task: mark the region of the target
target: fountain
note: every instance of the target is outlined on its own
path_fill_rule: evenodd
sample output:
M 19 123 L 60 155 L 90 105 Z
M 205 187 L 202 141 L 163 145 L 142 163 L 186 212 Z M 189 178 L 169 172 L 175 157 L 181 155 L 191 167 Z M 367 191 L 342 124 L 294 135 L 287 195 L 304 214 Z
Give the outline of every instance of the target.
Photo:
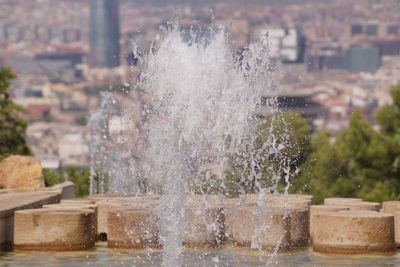
M 33 262 L 39 265 L 58 264 L 73 266 L 89 265 L 126 266 L 266 266 L 281 263 L 288 265 L 352 265 L 356 264 L 377 265 L 400 265 L 399 253 L 394 253 L 399 245 L 400 219 L 400 201 L 385 202 L 383 212 L 378 212 L 381 203 L 366 202 L 361 199 L 327 198 L 324 205 L 312 205 L 312 196 L 288 194 L 291 175 L 296 172 L 291 166 L 289 131 L 273 96 L 277 93 L 275 65 L 269 60 L 267 44 L 256 42 L 239 52 L 223 28 L 210 27 L 202 31 L 182 31 L 176 23 L 170 23 L 155 40 L 147 53 L 142 53 L 140 60 L 142 70 L 138 82 L 127 91 L 102 93 L 99 109 L 93 114 L 89 123 L 92 135 L 90 146 L 91 159 L 90 196 L 84 199 L 63 199 L 63 192 L 74 185 L 69 182 L 36 191 L 4 193 L 3 202 L 6 207 L 0 213 L 0 244 L 13 244 L 18 250 L 0 256 L 5 264 L 30 266 Z M 330 256 L 329 253 L 345 253 L 350 255 Z M 351 254 L 369 254 L 362 257 Z M 277 124 L 284 128 L 277 131 Z
M 118 139 L 124 139 L 120 153 L 127 149 L 127 136 L 136 134 L 137 143 L 129 148 L 136 150 L 134 158 L 128 148 L 127 154 L 131 156 L 128 161 L 114 156 L 117 149 L 103 149 L 111 143 L 118 148 L 118 142 L 113 141 L 109 130 L 111 117 L 118 113 L 122 117 L 132 113 L 129 108 L 117 113 L 113 107 L 116 101 L 111 94 L 103 94 L 100 108 L 92 117 L 90 123 L 94 137 L 92 145 L 92 183 L 96 184 L 94 177 L 97 173 L 106 173 L 110 178 L 110 193 L 126 193 L 127 180 L 135 181 L 129 192 L 143 193 L 138 190 L 140 181 L 146 180 L 147 190 L 157 189 L 162 192 L 162 199 L 157 210 L 160 218 L 160 242 L 164 249 L 163 266 L 181 266 L 183 234 L 185 223 L 186 204 L 195 187 L 203 189 L 203 195 L 216 188 L 203 186 L 213 178 L 222 180 L 232 158 L 246 166 L 241 175 L 241 183 L 255 182 L 257 190 L 262 195 L 277 192 L 277 185 L 281 179 L 280 173 L 285 173 L 286 185 L 284 192 L 287 193 L 290 170 L 284 170 L 289 164 L 282 161 L 277 172 L 273 174 L 268 188 L 261 184 L 258 170 L 261 158 L 280 153 L 287 144 L 280 142 L 271 134 L 259 148 L 254 148 L 256 128 L 261 121 L 255 111 L 262 106 L 261 99 L 267 95 L 272 95 L 276 89 L 272 63 L 269 58 L 268 46 L 260 42 L 252 44 L 239 54 L 223 28 L 214 29 L 211 25 L 207 30 L 185 32 L 179 29 L 178 23 L 170 23 L 154 41 L 149 53 L 145 53 L 140 59 L 143 69 L 138 82 L 132 89 L 135 100 L 139 100 L 135 108 L 140 107 L 142 113 L 135 113 L 136 125 Z M 278 113 L 276 98 L 270 97 L 263 106 L 273 120 Z M 97 185 L 92 186 L 92 194 L 99 188 L 98 193 L 104 193 L 105 176 L 101 175 Z M 123 172 L 126 168 L 121 167 L 121 162 L 128 162 L 124 165 L 138 166 L 135 173 Z M 257 242 L 253 242 L 252 247 L 259 248 Z M 257 229 L 258 235 L 266 229 Z M 223 181 L 220 185 L 223 191 L 225 187 Z

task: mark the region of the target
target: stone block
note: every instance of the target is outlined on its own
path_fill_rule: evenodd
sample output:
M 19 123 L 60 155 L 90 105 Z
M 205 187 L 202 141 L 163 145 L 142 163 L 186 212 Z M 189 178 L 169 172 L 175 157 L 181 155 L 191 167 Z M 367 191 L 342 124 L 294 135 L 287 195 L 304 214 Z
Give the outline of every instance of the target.
M 324 200 L 324 204 L 327 205 L 340 205 L 344 203 L 355 202 L 360 202 L 363 200 L 359 198 L 327 198 Z
M 42 209 L 43 208 L 44 209 L 48 208 L 49 209 L 68 210 L 72 210 L 76 209 L 80 210 L 81 209 L 87 209 L 92 210 L 94 211 L 96 216 L 97 216 L 97 205 L 95 204 L 74 203 L 59 203 L 57 204 L 51 204 L 43 205 Z
M 0 219 L 0 251 L 8 251 L 12 250 L 13 230 L 14 221 L 14 217 L 13 215 L 5 217 L 1 218 Z
M 70 210 L 48 209 L 36 209 L 30 210 L 17 211 L 15 214 L 14 229 L 14 246 L 18 249 L 23 250 L 46 251 L 66 251 L 87 249 L 93 247 L 95 242 L 94 238 L 93 227 L 95 223 L 95 213 L 93 210 L 77 209 Z
M 386 213 L 394 215 L 395 229 L 395 238 L 396 246 L 399 247 L 400 247 L 400 201 L 385 201 L 387 202 L 383 202 L 383 212 Z
M 60 203 L 63 204 L 95 204 L 95 201 L 87 199 L 88 198 L 74 198 L 70 199 L 61 199 Z
M 0 250 L 10 250 L 12 247 L 14 228 L 14 212 L 18 210 L 30 209 L 35 208 L 40 208 L 43 204 L 55 203 L 59 202 L 60 198 L 60 194 L 52 192 L 27 192 L 23 193 L 16 193 L 0 194 Z
M 379 211 L 381 206 L 381 204 L 376 202 L 369 202 L 363 201 L 361 202 L 357 202 L 342 204 L 347 207 L 348 207 L 350 211 Z
M 317 252 L 329 253 L 352 254 L 379 253 L 390 252 L 395 251 L 394 224 L 394 217 L 393 215 L 370 211 L 340 211 L 338 212 L 327 212 L 314 215 L 313 224 L 313 249 Z
M 312 243 L 313 235 L 313 231 L 314 227 L 313 224 L 314 216 L 317 214 L 328 212 L 335 212 L 340 211 L 349 210 L 349 208 L 345 206 L 335 205 L 311 205 L 310 208 L 310 239 Z
M 109 247 L 111 247 L 141 249 L 148 248 L 159 248 L 160 246 L 158 235 L 159 231 L 158 219 L 155 210 L 150 208 L 130 208 L 128 209 L 116 210 L 108 212 L 108 237 L 107 242 Z
M 271 196 L 273 195 L 266 197 L 266 204 L 268 204 L 273 206 L 284 207 L 286 203 L 288 208 L 289 207 L 293 207 L 304 208 L 308 209 L 309 207 L 312 203 L 312 198 L 304 197 L 300 197 L 296 195 L 295 196 L 291 196 L 289 195 L 288 197 L 282 196 Z
M 129 194 L 125 195 L 115 194 L 95 194 L 87 196 L 87 199 L 90 200 L 97 202 L 98 201 L 105 201 L 103 200 L 111 201 L 115 201 L 113 200 L 120 201 L 126 201 L 140 199 L 144 198 L 147 199 L 160 199 L 160 196 L 158 195 L 136 194 Z
M 223 205 L 224 202 L 226 198 L 222 195 L 208 195 L 204 194 L 206 195 L 191 195 L 187 197 L 186 201 L 186 205 L 190 206 L 193 205 L 202 205 L 206 207 L 220 206 Z
M 300 247 L 304 247 L 309 245 L 310 237 L 309 225 L 310 223 L 309 208 L 304 206 L 298 207 L 297 206 L 288 208 L 288 214 L 290 221 L 290 225 L 289 229 L 290 233 L 290 243 L 286 247 L 290 249 Z
M 252 204 L 272 206 L 279 207 L 284 207 L 286 202 L 288 207 L 293 207 L 308 208 L 312 203 L 312 195 L 287 194 L 286 196 L 282 194 L 267 194 L 263 196 L 255 194 L 245 194 L 247 195 L 242 195 L 238 198 L 227 199 L 230 202 Z
M 98 207 L 98 215 L 97 219 L 98 223 L 98 235 L 100 236 L 100 240 L 104 241 L 107 239 L 108 227 L 108 212 L 122 209 L 131 208 L 144 207 L 150 205 L 154 205 L 152 206 L 158 205 L 158 201 L 156 198 L 138 197 L 132 197 L 128 198 L 122 198 L 124 199 L 116 198 L 103 200 L 95 202 Z
M 185 225 L 183 237 L 183 244 L 189 247 L 217 247 L 221 245 L 224 241 L 225 237 L 224 227 L 226 210 L 222 207 L 206 207 L 202 205 L 191 205 L 186 207 L 185 208 Z
M 0 161 L 0 188 L 9 188 L 13 189 L 22 188 L 27 188 L 31 189 L 44 187 L 44 180 L 42 174 L 42 168 L 38 160 L 33 157 L 23 156 L 10 156 Z
M 75 185 L 71 181 L 67 181 L 56 185 L 50 188 L 57 190 L 61 190 L 61 199 L 71 199 L 75 198 Z
M 97 222 L 97 205 L 93 204 L 77 203 L 62 203 L 58 204 L 53 204 L 43 205 L 44 210 L 45 208 L 60 210 L 79 210 L 84 209 L 93 210 L 95 213 L 95 221 L 92 226 L 92 230 L 94 237 L 95 241 L 96 240 L 98 239 Z
M 234 245 L 241 246 L 249 246 L 253 248 L 261 248 L 269 250 L 273 249 L 279 244 L 279 250 L 288 250 L 295 247 L 307 245 L 309 238 L 309 226 L 308 209 L 301 208 L 297 208 L 259 207 L 255 205 L 246 204 L 227 208 L 226 225 L 230 232 L 230 240 Z
M 394 217 L 395 229 L 395 242 L 397 247 L 400 247 L 400 212 L 395 212 L 394 215 L 395 219 Z
M 376 202 L 372 202 L 362 201 L 361 199 L 353 198 L 329 198 L 324 201 L 325 205 L 343 206 L 347 207 L 350 211 L 359 211 L 357 210 L 364 211 L 379 211 L 381 206 L 381 204 Z
M 396 212 L 400 212 L 400 201 L 385 201 L 387 202 L 383 202 L 383 212 L 385 213 L 389 213 L 394 214 Z

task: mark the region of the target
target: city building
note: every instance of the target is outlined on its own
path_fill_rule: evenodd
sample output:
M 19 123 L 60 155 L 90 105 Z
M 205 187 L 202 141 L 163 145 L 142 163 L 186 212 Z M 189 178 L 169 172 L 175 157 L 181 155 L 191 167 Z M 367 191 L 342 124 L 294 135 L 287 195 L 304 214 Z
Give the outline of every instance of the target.
M 367 24 L 365 28 L 365 32 L 367 36 L 377 36 L 378 34 L 378 32 L 379 26 L 375 24 Z
M 108 1 L 110 0 L 91 0 L 90 21 L 90 43 L 89 66 L 97 68 L 111 68 L 119 66 L 120 62 L 120 54 L 119 39 L 120 35 L 119 26 L 119 5 L 118 0 Z
M 288 29 L 284 28 L 273 28 L 275 29 L 260 30 L 260 36 L 262 41 L 269 45 L 271 57 L 282 60 L 282 62 L 287 63 L 297 63 L 303 61 L 304 47 L 304 39 L 299 30 L 292 28 Z
M 351 72 L 374 72 L 380 67 L 381 63 L 381 57 L 380 53 L 379 48 L 375 46 L 366 45 L 364 46 L 357 46 L 351 47 L 346 51 L 346 55 L 345 64 L 347 69 Z
M 397 47 L 395 42 L 393 45 L 389 46 L 368 44 L 360 45 L 354 45 L 346 49 L 339 47 L 320 47 L 307 56 L 306 61 L 308 71 L 337 70 L 345 70 L 351 72 L 375 72 L 381 66 L 382 50 L 384 49 L 385 53 L 396 52 Z
M 387 34 L 389 35 L 393 35 L 398 36 L 400 32 L 399 30 L 399 26 L 397 25 L 388 25 L 387 28 Z
M 361 34 L 363 34 L 363 26 L 360 24 L 355 24 L 351 25 L 351 35 L 353 36 Z

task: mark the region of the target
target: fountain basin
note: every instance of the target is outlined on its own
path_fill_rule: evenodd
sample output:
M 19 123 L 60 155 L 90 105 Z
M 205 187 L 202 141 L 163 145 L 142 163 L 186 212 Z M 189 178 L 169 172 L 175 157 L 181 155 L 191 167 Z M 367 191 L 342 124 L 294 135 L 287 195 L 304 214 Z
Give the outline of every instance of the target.
M 288 208 L 286 209 L 281 207 L 261 208 L 255 205 L 248 204 L 244 204 L 239 206 L 232 206 L 227 209 L 227 217 L 226 221 L 227 225 L 229 239 L 232 244 L 236 246 L 242 246 L 272 250 L 277 246 L 282 250 L 288 250 L 295 247 L 307 245 L 309 240 L 308 209 L 296 208 Z
M 94 227 L 96 220 L 94 211 L 87 209 L 35 209 L 33 210 L 24 210 L 15 212 L 14 231 L 14 245 L 16 249 L 25 250 L 50 251 L 58 251 L 81 250 L 93 247 L 95 242 L 94 235 Z
M 358 202 L 362 202 L 362 199 L 358 198 L 327 198 L 324 200 L 324 204 L 327 205 L 340 205 L 346 203 Z
M 217 247 L 223 244 L 225 237 L 225 219 L 226 209 L 222 207 L 212 207 L 210 208 L 196 205 L 192 205 L 186 208 L 185 215 L 186 221 L 185 228 L 183 236 L 183 245 L 190 247 Z
M 102 199 L 95 202 L 98 207 L 98 214 L 97 218 L 98 230 L 98 234 L 103 241 L 105 241 L 108 233 L 108 214 L 110 211 L 114 211 L 122 209 L 130 208 L 143 207 L 149 205 L 157 205 L 158 203 L 157 198 L 137 197 L 118 197 L 114 198 L 100 198 Z
M 310 229 L 310 240 L 312 243 L 313 239 L 314 221 L 314 217 L 315 215 L 327 212 L 334 212 L 348 210 L 350 209 L 346 206 L 334 205 L 313 205 L 311 206 L 310 207 L 310 225 L 309 223 Z
M 394 215 L 387 214 L 371 211 L 340 211 L 338 212 L 328 212 L 317 214 L 313 216 L 313 248 L 315 252 L 334 253 L 347 254 L 378 253 L 391 252 L 395 251 L 394 226 Z
M 159 241 L 159 228 L 157 215 L 154 209 L 149 207 L 147 208 L 133 208 L 122 210 L 110 211 L 108 215 L 108 238 L 107 242 L 109 247 L 130 248 L 134 249 L 155 248 L 161 247 Z

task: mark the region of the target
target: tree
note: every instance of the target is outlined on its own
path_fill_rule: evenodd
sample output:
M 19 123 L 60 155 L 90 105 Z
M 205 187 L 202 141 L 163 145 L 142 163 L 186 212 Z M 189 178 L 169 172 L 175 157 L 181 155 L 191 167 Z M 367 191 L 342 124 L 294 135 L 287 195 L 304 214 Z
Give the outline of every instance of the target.
M 14 73 L 8 68 L 0 69 L 0 157 L 3 157 L 14 154 L 25 155 L 31 155 L 31 151 L 27 145 L 25 138 L 27 123 L 21 116 L 21 114 L 24 110 L 23 108 L 16 104 L 11 100 L 9 92 L 8 92 L 11 82 L 15 77 Z
M 80 170 L 75 168 L 69 168 L 66 173 L 67 179 L 68 180 L 74 183 L 75 187 L 75 192 L 76 196 L 80 197 L 85 196 L 89 194 L 90 178 L 90 169 L 86 168 Z
M 70 167 L 66 170 L 57 170 L 43 169 L 43 175 L 45 182 L 45 186 L 50 187 L 65 181 L 70 181 L 74 183 L 75 187 L 75 193 L 77 197 L 81 197 L 85 196 L 89 194 L 90 178 L 90 170 L 87 168 L 79 169 Z
M 231 159 L 231 166 L 226 175 L 224 185 L 228 195 L 237 195 L 240 193 L 251 193 L 256 192 L 262 188 L 268 188 L 273 191 L 283 191 L 286 183 L 282 177 L 289 177 L 289 183 L 293 181 L 297 175 L 298 168 L 308 157 L 311 151 L 311 129 L 307 122 L 297 113 L 287 112 L 274 117 L 269 117 L 263 123 L 258 126 L 254 144 L 245 152 L 243 157 L 236 155 L 236 158 Z M 279 177 L 279 181 L 275 179 Z
M 47 187 L 51 187 L 65 181 L 65 178 L 62 172 L 60 172 L 48 169 L 43 169 L 43 176 L 46 188 Z
M 75 117 L 75 124 L 81 126 L 86 126 L 87 124 L 87 120 L 86 116 L 79 116 Z
M 393 104 L 385 106 L 380 109 L 377 114 L 377 120 L 379 125 L 381 129 L 381 132 L 390 136 L 393 136 L 400 133 L 400 85 L 393 87 L 391 93 Z
M 316 202 L 320 203 L 324 198 L 333 196 L 348 197 L 359 197 L 365 200 L 380 201 L 397 198 L 399 193 L 398 184 L 396 180 L 397 172 L 393 167 L 394 161 L 399 152 L 391 139 L 379 132 L 375 131 L 372 127 L 365 119 L 360 112 L 355 112 L 352 116 L 348 127 L 339 134 L 334 141 L 330 141 L 329 133 L 320 132 L 313 140 L 313 151 L 308 160 L 302 167 L 300 178 L 296 181 L 297 189 L 302 189 L 304 193 L 309 193 L 314 195 Z M 304 184 L 303 189 L 299 186 Z

